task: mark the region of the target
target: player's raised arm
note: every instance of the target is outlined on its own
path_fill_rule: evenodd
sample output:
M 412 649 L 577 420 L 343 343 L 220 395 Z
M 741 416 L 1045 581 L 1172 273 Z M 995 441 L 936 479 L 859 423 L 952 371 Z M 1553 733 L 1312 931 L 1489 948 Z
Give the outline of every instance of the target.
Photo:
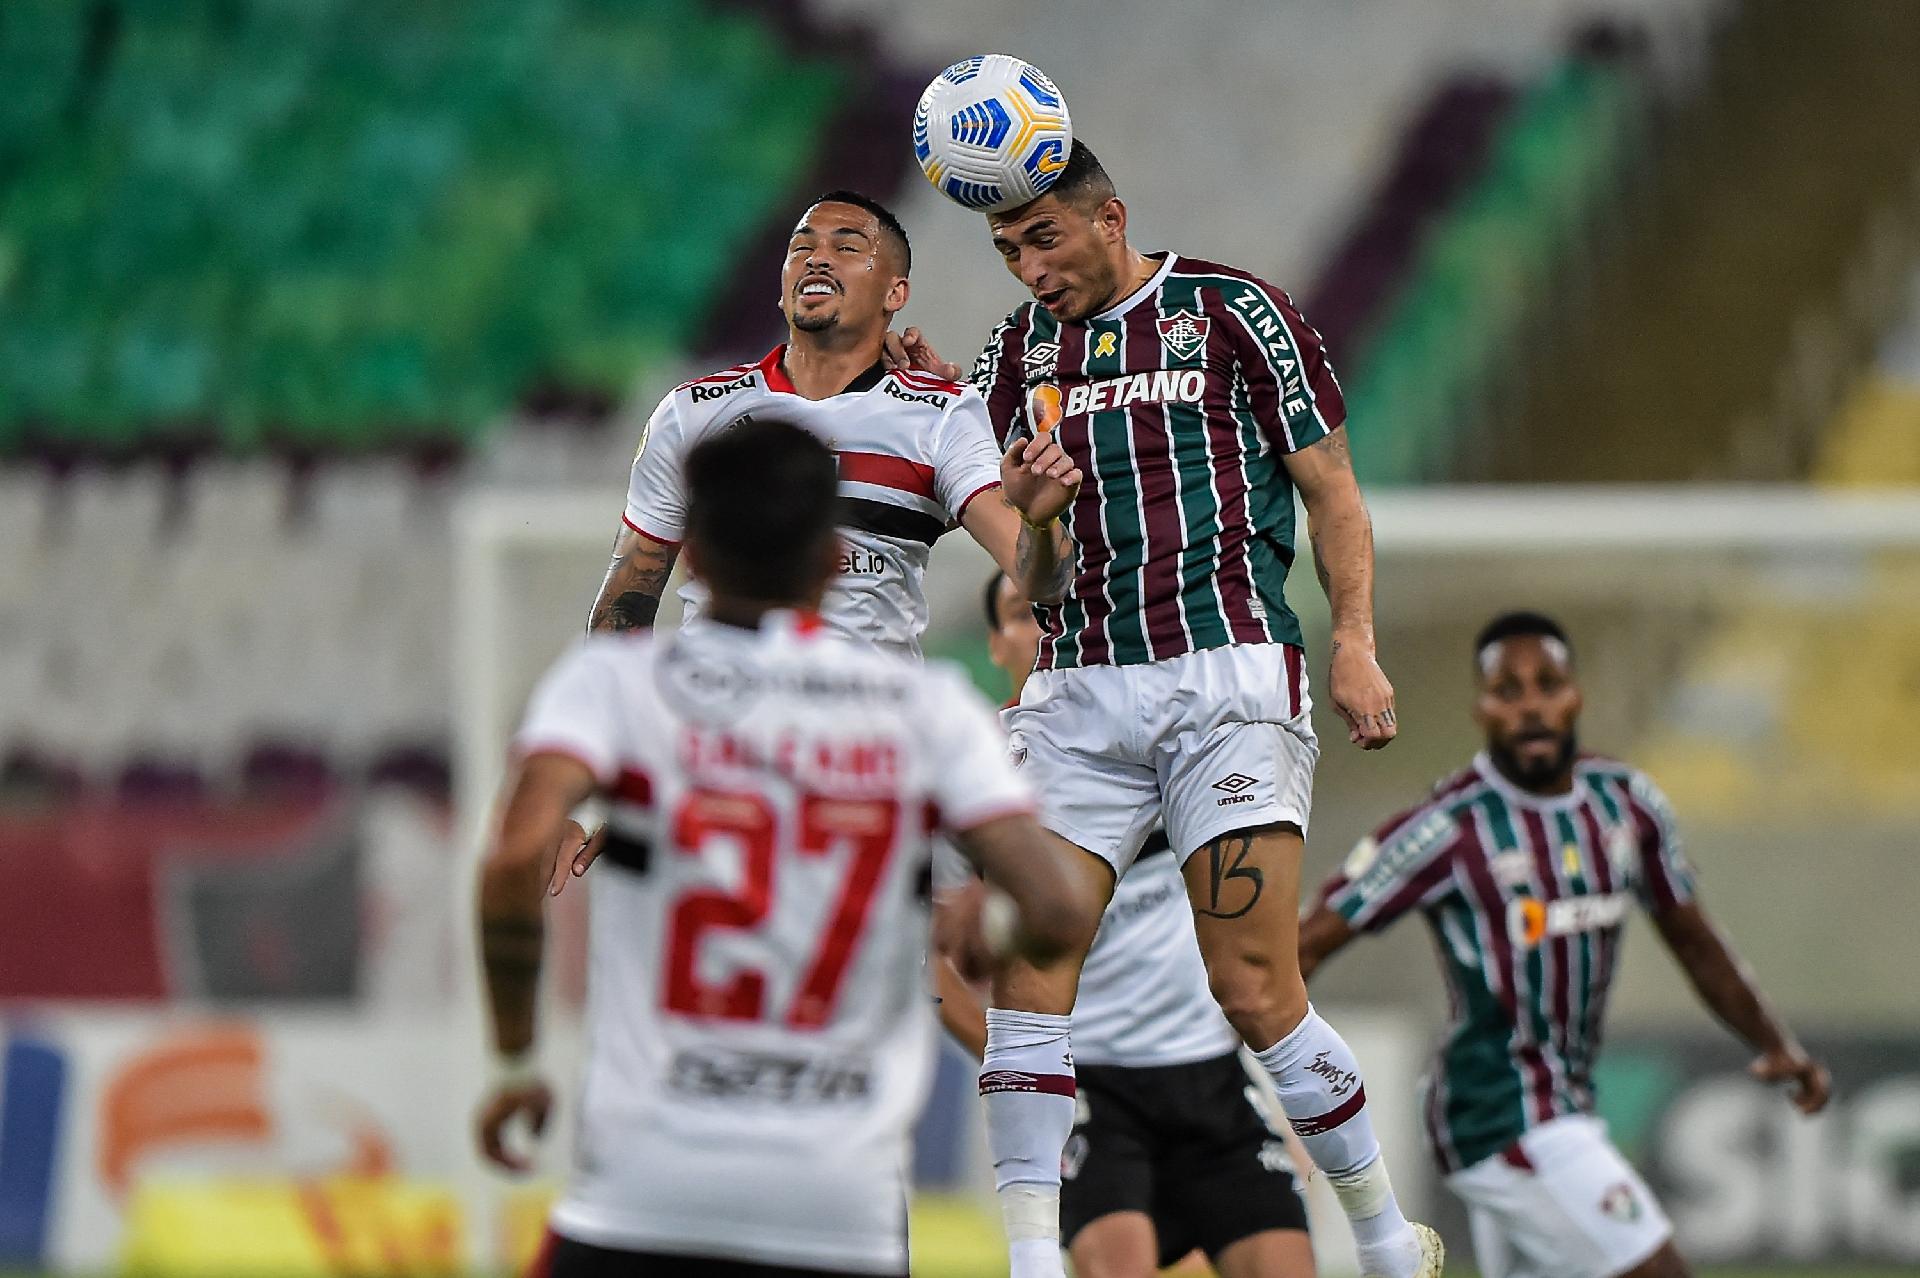
M 666 396 L 651 415 L 632 467 L 626 506 L 610 564 L 589 617 L 588 631 L 622 631 L 651 628 L 678 554 L 685 523 L 685 502 L 682 471 L 684 440 L 673 394 Z
M 1048 437 L 1012 443 L 1000 463 L 1002 489 L 970 504 L 962 517 L 963 526 L 1030 600 L 1049 604 L 1062 599 L 1070 583 L 1074 556 L 1073 543 L 1059 517 L 1077 493 L 1082 474 Z
M 1078 493 L 1082 474 L 1048 434 L 1034 440 L 1014 440 L 1003 454 L 996 444 L 986 402 L 970 388 L 955 400 L 941 421 L 935 444 L 935 478 L 942 500 L 971 535 L 1030 599 L 1051 603 L 1064 596 L 1072 570 L 1073 542 L 1060 520 Z

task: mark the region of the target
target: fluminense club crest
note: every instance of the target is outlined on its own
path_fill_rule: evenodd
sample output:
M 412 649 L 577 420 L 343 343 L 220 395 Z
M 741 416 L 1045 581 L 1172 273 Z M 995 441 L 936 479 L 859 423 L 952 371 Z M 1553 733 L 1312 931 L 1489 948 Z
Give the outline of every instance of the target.
M 1184 360 L 1193 358 L 1204 348 L 1210 328 L 1209 317 L 1182 310 L 1158 319 L 1156 326 L 1162 343 L 1176 358 Z

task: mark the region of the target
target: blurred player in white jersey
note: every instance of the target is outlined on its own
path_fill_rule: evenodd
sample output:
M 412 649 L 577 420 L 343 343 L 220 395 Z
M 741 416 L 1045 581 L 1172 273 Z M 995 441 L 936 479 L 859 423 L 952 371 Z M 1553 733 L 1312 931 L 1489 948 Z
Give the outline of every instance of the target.
M 959 524 L 1034 598 L 1058 599 L 1073 549 L 1056 517 L 1072 500 L 1081 477 L 1051 440 L 1016 444 L 1003 455 L 994 441 L 984 400 L 970 385 L 883 363 L 884 344 L 893 316 L 908 303 L 911 251 L 904 229 L 890 211 L 864 195 L 843 189 L 813 202 L 793 230 L 780 284 L 790 338 L 757 363 L 738 365 L 682 384 L 663 398 L 651 417 L 633 466 L 627 502 L 611 565 L 589 619 L 592 630 L 650 627 L 685 531 L 683 461 L 693 445 L 741 420 L 769 412 L 817 433 L 837 455 L 840 476 L 842 556 L 821 608 L 826 623 L 844 635 L 896 651 L 914 654 L 928 619 L 922 580 L 934 539 Z M 702 590 L 696 582 L 681 593 L 691 610 L 699 610 Z
M 589 636 L 552 669 L 530 703 L 481 884 L 479 923 L 499 1076 L 479 1121 L 483 1151 L 501 1166 L 525 1167 L 503 1138 L 517 1116 L 542 1126 L 552 1098 L 534 1063 L 536 994 L 543 944 L 542 907 L 557 842 L 569 810 L 594 793 L 612 801 L 602 878 L 592 896 L 589 1038 L 576 1160 L 542 1265 L 551 1278 L 906 1273 L 905 1200 L 910 1131 L 929 1079 L 934 1034 L 920 959 L 927 947 L 928 836 L 942 828 L 1015 906 L 1014 949 L 1046 955 L 1087 943 L 1078 919 L 1091 903 L 1041 835 L 987 708 L 959 676 L 834 638 L 813 613 L 842 553 L 833 525 L 836 479 L 832 456 L 803 428 L 764 418 L 700 445 L 688 457 L 687 555 L 711 593 L 703 616 L 663 639 L 650 634 Z
M 1157 830 L 1117 884 L 1082 972 L 1071 1019 L 1078 1092 L 1076 1120 L 1064 1151 L 1060 1230 L 1078 1278 L 1145 1278 L 1198 1249 L 1224 1278 L 1312 1278 L 1316 1268 L 1284 1132 L 1269 1121 L 1268 1098 L 1242 1063 L 1239 1038 L 1211 998 L 1183 882 L 1165 835 Z M 988 583 L 984 600 L 991 658 L 1008 677 L 1016 700 L 1033 664 L 1041 633 L 1028 602 L 1002 573 Z M 986 1049 L 985 1008 L 955 968 L 944 960 L 936 969 L 942 1023 L 978 1058 Z M 956 869 L 940 859 L 938 881 L 947 900 Z

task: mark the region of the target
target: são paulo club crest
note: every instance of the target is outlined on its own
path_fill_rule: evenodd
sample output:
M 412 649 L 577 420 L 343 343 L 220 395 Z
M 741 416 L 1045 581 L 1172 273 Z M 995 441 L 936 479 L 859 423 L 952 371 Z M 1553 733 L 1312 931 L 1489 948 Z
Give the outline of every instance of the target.
M 1156 320 L 1156 326 L 1162 343 L 1176 358 L 1184 360 L 1192 358 L 1204 348 L 1210 328 L 1210 318 L 1182 310 Z

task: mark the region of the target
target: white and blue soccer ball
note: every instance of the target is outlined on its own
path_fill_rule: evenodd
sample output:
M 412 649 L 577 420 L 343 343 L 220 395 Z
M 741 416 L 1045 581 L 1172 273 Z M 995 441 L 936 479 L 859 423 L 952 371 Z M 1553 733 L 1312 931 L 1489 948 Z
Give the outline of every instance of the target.
M 987 54 L 951 65 L 931 82 L 920 99 L 913 119 L 913 145 L 921 168 L 936 188 L 963 207 L 985 213 L 1004 211 L 1028 203 L 1048 191 L 1066 166 L 1072 138 L 1067 102 L 1049 78 L 1032 65 L 1008 54 Z

